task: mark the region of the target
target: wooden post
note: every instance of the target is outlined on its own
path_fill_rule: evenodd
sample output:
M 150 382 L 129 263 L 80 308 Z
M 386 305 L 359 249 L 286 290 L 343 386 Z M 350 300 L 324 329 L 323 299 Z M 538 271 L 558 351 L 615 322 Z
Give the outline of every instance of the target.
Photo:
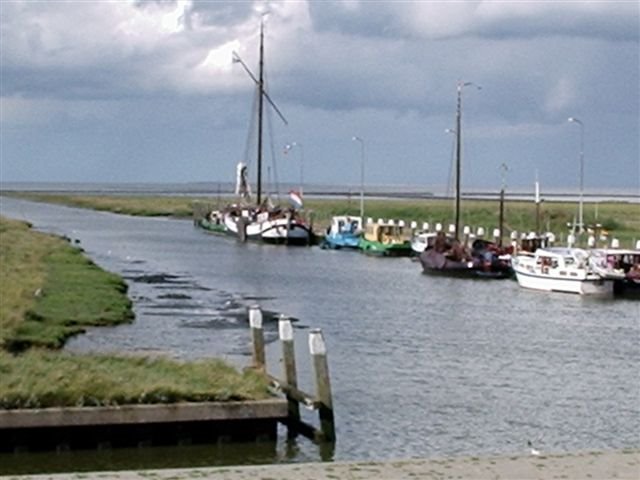
M 279 335 L 282 345 L 284 377 L 286 384 L 297 389 L 297 376 L 293 332 L 291 321 L 287 316 L 281 315 L 279 319 Z M 291 438 L 297 436 L 297 429 L 296 428 L 300 421 L 300 414 L 298 401 L 294 399 L 287 393 L 288 407 L 288 415 L 290 422 L 288 429 L 288 437 Z
M 253 364 L 255 368 L 265 371 L 266 369 L 263 326 L 262 325 L 262 313 L 258 305 L 254 305 L 249 308 L 249 320 L 251 332 L 251 336 L 253 351 Z
M 319 409 L 320 427 L 324 441 L 335 442 L 335 431 L 332 398 L 327 357 L 326 346 L 320 329 L 311 329 L 309 336 L 309 349 L 312 356 L 316 380 L 316 395 L 317 399 L 320 403 Z

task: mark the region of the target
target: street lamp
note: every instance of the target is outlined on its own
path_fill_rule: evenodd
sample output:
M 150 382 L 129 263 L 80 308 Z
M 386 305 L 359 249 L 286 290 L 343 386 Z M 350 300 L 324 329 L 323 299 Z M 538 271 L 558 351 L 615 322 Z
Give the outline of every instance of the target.
M 297 142 L 293 142 L 284 146 L 285 148 L 284 152 L 285 154 L 294 147 L 299 147 L 300 153 L 300 183 L 299 192 L 301 196 L 303 195 L 304 175 L 304 152 L 303 145 Z
M 361 184 L 360 201 L 360 215 L 362 224 L 364 225 L 364 171 L 365 155 L 365 151 L 364 140 L 357 136 L 353 136 L 352 140 L 360 143 L 361 147 L 360 175 Z
M 569 117 L 568 122 L 579 124 L 581 133 L 580 138 L 580 166 L 579 189 L 579 211 L 578 215 L 579 229 L 579 233 L 584 233 L 583 212 L 583 200 L 584 178 L 584 125 L 582 121 L 577 118 L 573 117 Z

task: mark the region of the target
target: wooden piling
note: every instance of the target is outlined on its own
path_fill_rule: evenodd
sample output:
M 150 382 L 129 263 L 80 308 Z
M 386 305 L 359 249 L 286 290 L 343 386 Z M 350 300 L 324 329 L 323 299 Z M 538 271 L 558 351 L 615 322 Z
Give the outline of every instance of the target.
M 284 379 L 287 385 L 297 390 L 297 377 L 293 331 L 291 320 L 283 314 L 279 319 L 279 335 L 282 345 Z M 300 422 L 300 416 L 298 400 L 294 399 L 290 393 L 286 392 L 286 396 L 288 403 L 288 415 L 290 423 L 288 430 L 288 435 L 291 439 L 297 435 L 297 429 L 295 428 Z
M 320 404 L 319 409 L 320 429 L 322 434 L 323 440 L 331 442 L 335 440 L 335 431 L 331 389 L 327 357 L 327 351 L 325 342 L 320 329 L 312 329 L 309 335 L 309 348 L 313 361 L 316 384 L 316 398 Z
M 262 313 L 258 305 L 254 305 L 249 308 L 249 321 L 250 325 L 253 355 L 253 366 L 257 369 L 264 371 L 266 371 L 264 336 L 262 321 Z

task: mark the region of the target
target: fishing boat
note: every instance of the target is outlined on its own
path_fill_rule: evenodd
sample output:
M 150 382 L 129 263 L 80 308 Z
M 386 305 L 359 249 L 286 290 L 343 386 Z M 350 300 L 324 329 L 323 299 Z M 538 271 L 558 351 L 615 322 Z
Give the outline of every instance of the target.
M 270 243 L 292 245 L 310 245 L 314 239 L 312 229 L 300 213 L 303 205 L 301 192 L 292 191 L 289 195 L 290 204 L 284 206 L 274 205 L 268 197 L 263 198 L 262 191 L 263 135 L 263 122 L 264 100 L 268 102 L 286 125 L 286 120 L 267 93 L 264 78 L 264 22 L 260 23 L 259 72 L 256 78 L 235 51 L 233 59 L 235 63 L 240 63 L 257 86 L 257 177 L 255 202 L 250 190 L 248 178 L 248 167 L 242 162 L 237 165 L 236 178 L 236 193 L 239 198 L 237 202 L 224 208 L 222 212 L 222 222 L 226 232 L 243 241 L 254 240 Z
M 428 248 L 432 248 L 438 233 L 434 232 L 422 231 L 424 232 L 419 232 L 414 235 L 411 240 L 411 245 L 413 253 L 418 255 L 424 252 Z
M 410 230 L 406 229 L 404 224 L 390 221 L 380 221 L 376 223 L 367 223 L 363 234 L 359 241 L 359 247 L 362 252 L 366 254 L 382 256 L 408 256 L 412 253 L 410 238 Z
M 535 290 L 572 293 L 584 295 L 613 294 L 613 278 L 606 278 L 595 271 L 590 264 L 588 251 L 580 248 L 566 247 L 553 247 L 551 248 L 539 248 L 533 254 L 525 253 L 516 255 L 512 262 L 518 283 L 522 287 Z
M 456 240 L 447 238 L 443 232 L 439 232 L 432 247 L 428 248 L 418 257 L 425 273 L 462 277 L 503 279 L 511 277 L 513 273 L 511 266 L 511 255 L 504 252 L 496 243 L 481 239 L 476 239 L 472 244 L 471 249 L 466 248 Z
M 418 257 L 424 273 L 454 276 L 490 278 L 502 279 L 512 276 L 509 251 L 498 244 L 481 239 L 474 240 L 470 250 L 465 243 L 459 241 L 461 187 L 461 101 L 462 89 L 466 86 L 475 84 L 468 82 L 459 82 L 457 88 L 456 128 L 454 132 L 456 136 L 455 149 L 455 223 L 453 233 L 456 238 L 447 238 L 443 232 L 438 232 L 434 238 L 425 237 L 425 249 Z
M 335 249 L 355 249 L 359 248 L 359 242 L 362 235 L 362 218 L 343 215 L 338 216 L 333 216 L 324 238 L 320 245 L 322 248 Z

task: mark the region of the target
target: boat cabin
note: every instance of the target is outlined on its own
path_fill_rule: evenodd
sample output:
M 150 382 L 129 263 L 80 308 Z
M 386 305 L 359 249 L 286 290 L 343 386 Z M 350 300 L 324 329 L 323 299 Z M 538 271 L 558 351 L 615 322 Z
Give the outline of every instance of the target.
M 372 242 L 378 242 L 384 244 L 401 244 L 409 241 L 411 237 L 411 229 L 394 223 L 388 222 L 386 223 L 368 223 L 366 226 L 364 236 L 365 240 Z
M 535 251 L 536 265 L 540 269 L 543 274 L 553 271 L 560 275 L 566 275 L 575 276 L 575 271 L 581 269 L 585 268 L 587 263 L 588 253 L 582 249 L 572 248 L 549 248 L 547 249 L 539 249 Z
M 344 216 L 334 216 L 331 223 L 328 233 L 333 235 L 340 234 L 359 234 L 362 230 L 362 220 L 360 217 Z

